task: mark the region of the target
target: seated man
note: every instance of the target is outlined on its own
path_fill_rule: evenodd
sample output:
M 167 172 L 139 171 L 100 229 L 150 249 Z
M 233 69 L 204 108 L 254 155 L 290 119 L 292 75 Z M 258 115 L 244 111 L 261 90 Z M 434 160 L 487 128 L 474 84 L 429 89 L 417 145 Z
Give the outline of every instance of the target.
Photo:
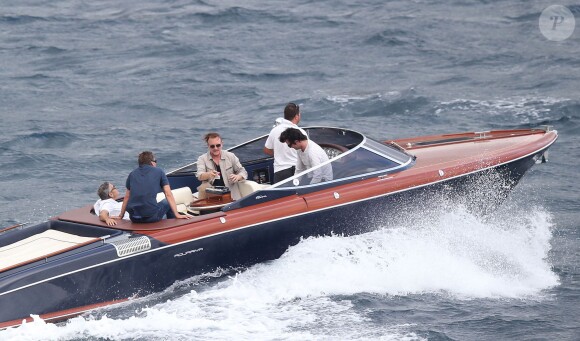
M 203 184 L 198 188 L 200 198 L 205 198 L 205 188 L 212 186 L 225 186 L 230 189 L 232 199 L 237 200 L 241 198 L 241 194 L 237 183 L 248 178 L 247 172 L 240 162 L 237 156 L 233 153 L 222 149 L 223 145 L 221 137 L 218 133 L 213 132 L 205 135 L 204 139 L 208 147 L 208 151 L 200 156 L 197 161 L 197 177 Z
M 95 214 L 99 217 L 101 221 L 105 222 L 108 226 L 112 226 L 116 225 L 115 219 L 118 219 L 122 208 L 122 202 L 115 201 L 119 196 L 119 191 L 111 182 L 105 182 L 99 186 L 97 194 L 100 198 L 94 205 Z M 122 219 L 129 220 L 129 215 L 126 211 Z
M 288 147 L 292 148 L 297 150 L 298 161 L 296 166 L 295 175 L 308 169 L 313 168 L 329 160 L 328 156 L 320 146 L 311 140 L 299 130 L 295 128 L 288 128 L 282 132 L 279 138 L 280 142 L 286 143 Z M 313 184 L 323 181 L 328 181 L 333 179 L 333 174 L 332 167 L 329 163 L 312 171 L 308 176 L 312 178 L 310 183 Z
M 126 191 L 120 215 L 124 215 L 125 211 L 129 212 L 131 221 L 137 223 L 150 223 L 160 221 L 166 214 L 168 218 L 188 219 L 192 217 L 186 214 L 182 214 L 177 211 L 176 203 L 166 175 L 162 169 L 156 167 L 157 161 L 153 153 L 149 151 L 140 152 L 138 159 L 139 167 L 132 171 L 129 175 L 126 181 Z M 164 192 L 166 198 L 158 203 L 156 199 L 157 193 L 161 191 Z

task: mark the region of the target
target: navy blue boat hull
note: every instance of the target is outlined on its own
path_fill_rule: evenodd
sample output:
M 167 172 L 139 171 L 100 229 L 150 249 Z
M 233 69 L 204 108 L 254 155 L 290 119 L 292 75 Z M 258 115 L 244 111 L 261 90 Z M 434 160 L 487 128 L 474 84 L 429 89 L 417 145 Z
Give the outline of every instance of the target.
M 540 151 L 535 154 L 501 166 L 432 184 L 345 205 L 247 227 L 174 245 L 164 245 L 153 240 L 153 249 L 122 258 L 117 257 L 113 247 L 109 245 L 86 251 L 73 259 L 69 257 L 45 266 L 39 266 L 0 278 L 0 294 L 15 288 L 16 290 L 10 293 L 0 295 L 0 307 L 12 307 L 0 310 L 0 321 L 9 321 L 28 317 L 32 314 L 40 315 L 140 296 L 162 291 L 177 281 L 214 270 L 218 268 L 237 268 L 279 258 L 289 247 L 297 244 L 302 238 L 335 234 L 351 235 L 363 233 L 378 228 L 377 221 L 394 222 L 404 207 L 420 207 L 438 205 L 432 201 L 433 195 L 448 198 L 460 198 L 473 191 L 473 186 L 490 174 L 500 177 L 507 185 L 498 187 L 497 198 L 504 198 L 510 190 L 544 152 Z

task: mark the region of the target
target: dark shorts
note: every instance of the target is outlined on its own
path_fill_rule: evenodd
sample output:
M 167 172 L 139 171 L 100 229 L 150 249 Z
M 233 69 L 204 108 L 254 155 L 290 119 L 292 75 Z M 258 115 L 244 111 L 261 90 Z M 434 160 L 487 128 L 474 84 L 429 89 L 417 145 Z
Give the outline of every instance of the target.
M 274 183 L 276 183 L 284 180 L 288 178 L 293 176 L 295 172 L 295 166 L 293 166 L 291 167 L 274 173 Z

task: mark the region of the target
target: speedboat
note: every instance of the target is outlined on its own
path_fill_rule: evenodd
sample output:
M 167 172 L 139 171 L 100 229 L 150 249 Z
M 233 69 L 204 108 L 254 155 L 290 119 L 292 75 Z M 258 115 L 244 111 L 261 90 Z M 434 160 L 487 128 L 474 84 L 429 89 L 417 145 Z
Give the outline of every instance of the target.
M 529 129 L 487 131 L 428 136 L 381 141 L 349 129 L 326 127 L 305 128 L 310 140 L 317 142 L 329 154 L 329 161 L 317 167 L 332 166 L 333 180 L 311 183 L 314 167 L 273 185 L 273 159 L 262 152 L 267 136 L 262 136 L 232 148 L 248 172 L 248 179 L 238 184 L 242 197 L 234 202 L 225 187 L 209 190 L 207 198 L 199 199 L 195 189 L 201 184 L 196 177 L 196 163 L 186 165 L 167 174 L 179 210 L 194 215 L 191 219 L 165 219 L 155 223 L 141 224 L 123 220 L 110 228 L 95 215 L 91 204 L 61 214 L 35 226 L 14 226 L 0 230 L 0 328 L 15 326 L 38 316 L 46 321 L 56 322 L 102 307 L 163 291 L 178 281 L 219 269 L 237 269 L 280 257 L 288 248 L 306 237 L 336 234 L 350 235 L 370 231 L 378 214 L 400 215 L 407 206 L 434 195 L 468 197 L 476 191 L 484 178 L 498 195 L 477 202 L 477 206 L 493 206 L 510 191 L 533 165 L 547 161 L 547 149 L 557 140 L 558 132 L 548 127 Z

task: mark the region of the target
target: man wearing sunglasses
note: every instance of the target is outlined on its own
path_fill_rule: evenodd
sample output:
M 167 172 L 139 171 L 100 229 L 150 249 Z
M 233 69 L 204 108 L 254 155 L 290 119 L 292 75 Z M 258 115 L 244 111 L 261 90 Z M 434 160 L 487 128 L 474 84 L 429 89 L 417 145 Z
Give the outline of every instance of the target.
M 227 186 L 230 190 L 232 199 L 236 200 L 242 197 L 241 196 L 237 183 L 247 178 L 247 172 L 240 162 L 238 158 L 234 153 L 224 150 L 221 137 L 217 132 L 212 132 L 205 135 L 204 138 L 208 147 L 208 152 L 201 155 L 197 161 L 197 178 L 203 183 L 198 189 L 198 194 L 199 198 L 205 198 L 205 188 L 212 186 Z
M 112 226 L 116 225 L 116 221 L 122 208 L 122 202 L 118 202 L 117 199 L 119 196 L 119 190 L 111 182 L 105 182 L 99 186 L 97 193 L 100 199 L 94 204 L 95 213 L 101 221 L 105 222 L 108 226 Z M 129 215 L 126 211 L 122 219 L 129 220 Z
M 269 155 L 274 157 L 274 177 L 273 182 L 276 183 L 286 179 L 294 175 L 295 169 L 297 162 L 297 154 L 296 150 L 289 148 L 283 143 L 279 141 L 280 134 L 287 128 L 295 128 L 300 130 L 302 134 L 307 135 L 306 132 L 297 125 L 301 119 L 300 107 L 294 103 L 288 103 L 284 110 L 284 119 L 280 118 L 276 121 L 279 122 L 271 131 L 267 139 L 263 150 L 265 154 Z

